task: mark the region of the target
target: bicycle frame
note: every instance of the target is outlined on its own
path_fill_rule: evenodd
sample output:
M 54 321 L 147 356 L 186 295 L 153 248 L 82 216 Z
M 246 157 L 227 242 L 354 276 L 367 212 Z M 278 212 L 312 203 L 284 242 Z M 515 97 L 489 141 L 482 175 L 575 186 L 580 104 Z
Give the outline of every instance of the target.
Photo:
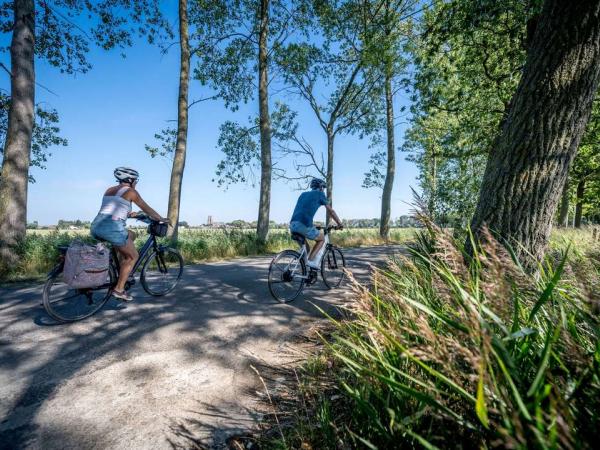
M 305 261 L 306 266 L 308 262 L 308 258 L 307 243 L 300 245 L 300 258 L 296 260 L 293 267 L 288 266 L 287 270 L 290 270 L 291 276 L 300 278 L 309 279 L 311 275 L 301 276 L 296 274 L 298 267 L 300 259 Z M 329 232 L 325 227 L 324 232 L 324 237 L 323 250 L 316 265 L 320 267 L 323 258 L 327 251 L 331 246 L 329 236 Z M 317 270 L 309 266 L 310 271 Z
M 151 248 L 160 255 L 159 251 L 160 247 L 154 235 L 150 234 L 147 240 L 139 252 L 139 256 L 132 269 L 130 274 L 134 274 L 145 261 L 149 255 Z M 118 278 L 120 271 L 120 263 L 117 251 L 115 247 L 111 247 L 111 263 L 115 271 L 115 276 Z M 92 289 L 90 290 L 98 290 L 113 286 L 113 283 L 107 283 Z M 161 271 L 166 269 L 163 259 L 159 257 L 157 259 L 158 266 L 162 266 Z

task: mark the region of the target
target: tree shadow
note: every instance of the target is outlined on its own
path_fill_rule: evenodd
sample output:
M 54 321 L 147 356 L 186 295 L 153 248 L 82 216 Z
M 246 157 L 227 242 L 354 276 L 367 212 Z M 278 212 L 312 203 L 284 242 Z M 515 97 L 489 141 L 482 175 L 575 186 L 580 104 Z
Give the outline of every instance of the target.
M 242 350 L 248 343 L 273 342 L 300 324 L 321 316 L 315 305 L 332 314 L 344 300 L 319 286 L 306 290 L 303 296 L 291 304 L 280 304 L 270 297 L 266 281 L 269 258 L 254 258 L 213 264 L 186 266 L 180 285 L 166 297 L 148 297 L 138 285 L 134 292 L 136 301 L 124 308 L 112 300 L 98 313 L 85 321 L 57 326 L 44 321 L 40 307 L 41 286 L 0 290 L 2 301 L 0 313 L 0 421 L 0 449 L 23 448 L 34 443 L 45 448 L 93 447 L 95 437 L 105 424 L 108 432 L 116 423 L 124 429 L 137 430 L 137 426 L 124 412 L 136 411 L 138 399 L 168 410 L 174 401 L 182 396 L 203 397 L 203 387 L 228 394 L 223 400 L 205 404 L 201 411 L 191 411 L 197 420 L 192 424 L 177 418 L 183 411 L 162 412 L 169 420 L 168 433 L 146 424 L 150 436 L 181 434 L 178 438 L 184 439 L 188 430 L 208 429 L 209 441 L 222 441 L 227 432 L 237 432 L 243 428 L 232 427 L 231 400 L 238 392 L 227 392 L 219 378 L 248 376 L 248 354 Z M 146 398 L 156 392 L 166 392 L 166 398 Z M 239 414 L 249 418 L 247 425 L 254 420 L 250 409 Z M 156 386 L 156 370 L 163 375 L 162 385 Z M 80 417 L 89 411 L 96 410 L 96 417 Z M 195 392 L 176 391 L 193 385 Z M 118 382 L 127 386 L 120 393 Z M 375 257 L 380 258 L 386 251 L 380 250 Z M 368 255 L 363 251 L 358 251 L 361 258 Z

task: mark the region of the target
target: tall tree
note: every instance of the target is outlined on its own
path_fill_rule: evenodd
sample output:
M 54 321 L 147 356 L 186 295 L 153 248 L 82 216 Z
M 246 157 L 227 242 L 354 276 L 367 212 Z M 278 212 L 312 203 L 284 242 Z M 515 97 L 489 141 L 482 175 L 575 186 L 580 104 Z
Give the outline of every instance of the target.
M 328 1 L 316 2 L 310 15 L 314 19 L 311 24 L 312 28 L 311 38 L 304 42 L 295 42 L 288 45 L 278 54 L 278 64 L 291 91 L 307 102 L 315 116 L 326 137 L 326 169 L 327 197 L 333 203 L 334 173 L 334 152 L 335 138 L 342 133 L 357 133 L 361 136 L 374 133 L 380 126 L 382 81 L 384 77 L 380 71 L 373 68 L 368 62 L 368 44 L 362 39 L 372 20 L 366 3 L 354 0 L 342 1 Z
M 269 104 L 270 100 L 269 87 L 274 80 L 271 72 L 273 55 L 292 35 L 293 30 L 302 14 L 303 2 L 290 3 L 283 0 L 220 0 L 218 1 L 204 1 L 205 8 L 195 17 L 195 22 L 203 39 L 203 43 L 198 50 L 199 62 L 195 70 L 195 78 L 212 89 L 232 110 L 238 109 L 240 103 L 257 97 L 260 140 L 260 185 L 257 235 L 260 240 L 266 240 L 269 228 L 270 200 L 272 173 L 272 132 Z M 219 167 L 227 166 L 230 160 L 226 154 Z M 246 179 L 243 175 L 232 177 L 236 180 Z M 224 128 L 229 129 L 232 125 L 228 123 Z M 239 167 L 242 172 L 245 168 Z
M 475 208 L 487 157 L 516 88 L 525 61 L 528 23 L 537 12 L 536 1 L 510 0 L 499 2 L 495 0 L 434 0 L 426 8 L 421 17 L 417 35 L 411 46 L 414 57 L 414 92 L 411 125 L 406 134 L 403 149 L 410 153 L 409 158 L 415 162 L 420 172 L 419 182 L 431 214 L 440 222 L 461 226 L 467 224 Z
M 10 4 L 6 2 L 1 5 L 0 30 L 12 33 L 10 52 L 11 67 L 9 71 L 11 86 L 7 132 L 3 155 L 0 183 L 0 259 L 3 264 L 12 264 L 16 259 L 16 245 L 25 236 L 27 203 L 27 186 L 31 156 L 32 135 L 34 131 L 35 97 L 35 78 L 34 61 L 36 56 L 45 60 L 51 65 L 66 73 L 85 72 L 92 66 L 85 57 L 91 43 L 95 43 L 105 49 L 120 48 L 131 45 L 133 34 L 145 34 L 151 41 L 156 38 L 158 29 L 163 29 L 164 22 L 160 13 L 157 0 L 105 0 L 78 2 L 67 0 L 42 1 L 16 0 L 12 2 L 12 14 L 9 13 Z M 82 16 L 95 19 L 87 22 L 89 33 L 75 20 Z M 148 26 L 141 28 L 136 25 L 142 21 Z
M 400 88 L 395 81 L 397 77 L 404 72 L 408 63 L 405 50 L 412 26 L 412 12 L 417 3 L 413 0 L 380 0 L 372 2 L 365 2 L 365 7 L 370 17 L 366 31 L 363 38 L 368 48 L 370 63 L 383 73 L 383 100 L 385 107 L 385 124 L 386 146 L 385 156 L 377 152 L 371 159 L 371 171 L 367 173 L 363 187 L 382 187 L 380 227 L 380 235 L 384 240 L 389 238 L 391 207 L 391 199 L 394 182 L 396 166 L 394 99 L 395 94 Z M 379 172 L 380 167 L 385 167 L 385 175 Z
M 172 239 L 177 240 L 178 227 L 180 212 L 181 190 L 186 158 L 188 127 L 188 96 L 190 72 L 190 57 L 191 59 L 188 25 L 188 4 L 187 0 L 179 0 L 178 6 L 179 28 L 180 61 L 179 82 L 177 128 L 177 133 L 171 175 L 168 208 L 168 218 L 171 224 L 168 236 Z
M 522 76 L 488 160 L 477 207 L 471 226 L 477 233 L 485 224 L 508 243 L 518 242 L 517 255 L 530 262 L 541 259 L 548 241 L 553 217 L 572 161 L 575 155 L 589 118 L 600 78 L 600 2 L 596 0 L 583 0 L 575 3 L 565 0 L 546 0 L 533 33 Z
M 24 236 L 26 231 L 26 214 L 31 142 L 34 122 L 35 86 L 34 53 L 35 39 L 35 9 L 33 0 L 14 0 L 14 25 L 10 49 L 11 63 L 11 98 L 8 119 L 7 136 L 3 153 L 2 171 L 0 177 L 0 258 L 6 265 L 14 263 L 16 258 L 15 247 Z

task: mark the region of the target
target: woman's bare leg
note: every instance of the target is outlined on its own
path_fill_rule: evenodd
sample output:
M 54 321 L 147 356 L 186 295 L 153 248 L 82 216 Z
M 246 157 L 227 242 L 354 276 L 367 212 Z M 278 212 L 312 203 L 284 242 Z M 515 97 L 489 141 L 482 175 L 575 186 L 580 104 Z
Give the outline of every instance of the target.
M 120 270 L 118 282 L 114 289 L 120 292 L 123 292 L 125 288 L 125 284 L 132 270 L 134 265 L 138 258 L 138 253 L 134 244 L 135 234 L 129 230 L 128 240 L 124 246 L 116 247 L 120 257 Z

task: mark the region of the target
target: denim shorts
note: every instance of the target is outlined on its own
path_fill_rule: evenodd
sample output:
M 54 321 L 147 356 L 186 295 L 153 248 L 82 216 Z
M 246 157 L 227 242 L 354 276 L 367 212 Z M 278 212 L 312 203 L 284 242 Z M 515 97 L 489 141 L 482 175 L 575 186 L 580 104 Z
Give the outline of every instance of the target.
M 112 216 L 107 214 L 98 214 L 91 225 L 91 233 L 94 238 L 107 241 L 116 246 L 123 246 L 126 244 L 128 237 L 128 232 L 125 227 L 125 220 L 113 220 Z
M 290 231 L 293 233 L 297 233 L 302 235 L 309 239 L 314 240 L 319 236 L 319 231 L 313 226 L 308 227 L 301 222 L 297 221 L 292 221 L 290 224 Z

